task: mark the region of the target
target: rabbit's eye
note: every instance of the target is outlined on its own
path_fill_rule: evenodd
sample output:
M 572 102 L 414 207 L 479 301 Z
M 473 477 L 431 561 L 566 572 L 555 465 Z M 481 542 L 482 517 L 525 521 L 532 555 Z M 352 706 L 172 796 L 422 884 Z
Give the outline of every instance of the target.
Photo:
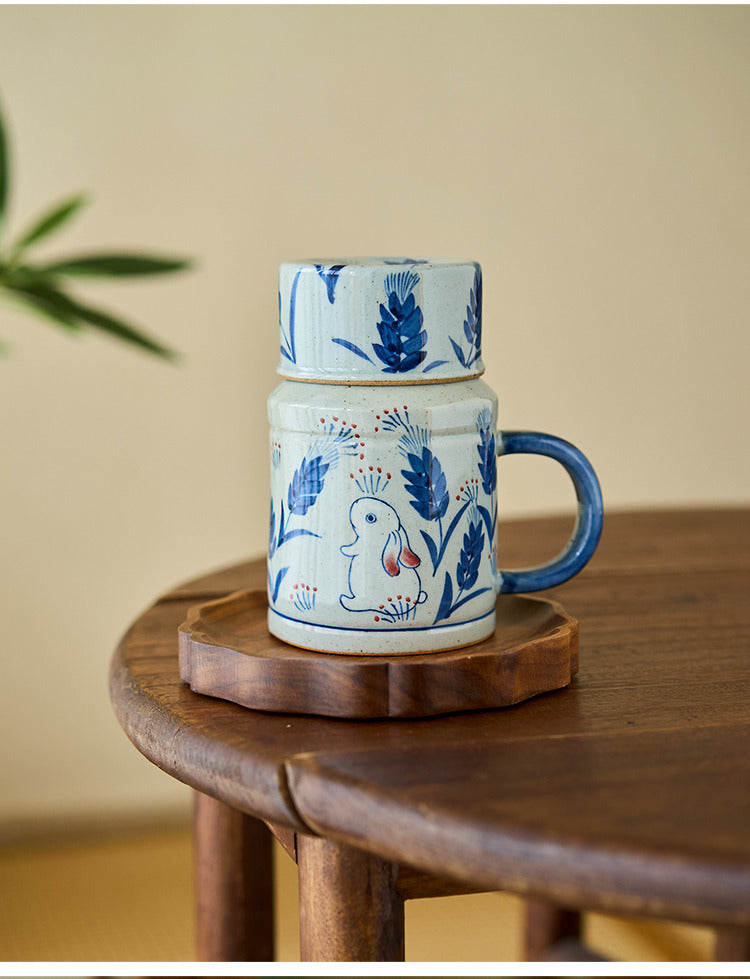
M 368 513 L 365 518 L 368 523 L 372 523 L 376 522 L 377 518 L 375 514 L 373 513 Z

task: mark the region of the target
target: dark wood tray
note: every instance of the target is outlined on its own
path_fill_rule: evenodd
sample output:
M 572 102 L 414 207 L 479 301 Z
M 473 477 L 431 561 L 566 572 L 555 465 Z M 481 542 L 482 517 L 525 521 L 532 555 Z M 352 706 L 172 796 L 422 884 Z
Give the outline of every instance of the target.
M 447 713 L 509 706 L 546 691 L 568 686 L 578 669 L 578 624 L 557 602 L 510 595 L 497 599 L 497 626 L 493 636 L 475 645 L 452 651 L 389 656 L 328 654 L 296 648 L 273 637 L 267 630 L 267 603 L 264 591 L 243 591 L 194 607 L 179 629 L 180 676 L 194 692 L 209 695 L 258 710 L 348 718 L 421 717 Z

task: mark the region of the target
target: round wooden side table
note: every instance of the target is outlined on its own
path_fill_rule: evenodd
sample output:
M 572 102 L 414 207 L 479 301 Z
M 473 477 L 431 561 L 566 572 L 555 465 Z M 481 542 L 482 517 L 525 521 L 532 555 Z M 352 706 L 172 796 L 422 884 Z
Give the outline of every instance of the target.
M 130 627 L 111 662 L 111 698 L 120 723 L 137 748 L 161 769 L 197 790 L 195 822 L 199 958 L 270 960 L 272 955 L 270 828 L 299 863 L 302 958 L 322 960 L 396 960 L 404 956 L 403 902 L 410 897 L 504 889 L 528 897 L 527 957 L 558 957 L 566 941 L 577 959 L 585 954 L 577 943 L 581 909 L 667 918 L 717 927 L 717 959 L 747 959 L 750 921 L 750 762 L 748 756 L 750 509 L 626 513 L 607 515 L 601 546 L 585 572 L 547 596 L 561 602 L 580 623 L 580 671 L 571 685 L 506 708 L 418 719 L 348 720 L 263 712 L 193 693 L 178 675 L 177 630 L 191 607 L 234 591 L 264 587 L 265 566 L 258 560 L 201 577 L 165 594 Z M 561 517 L 500 524 L 502 565 L 533 564 L 561 547 L 570 525 Z

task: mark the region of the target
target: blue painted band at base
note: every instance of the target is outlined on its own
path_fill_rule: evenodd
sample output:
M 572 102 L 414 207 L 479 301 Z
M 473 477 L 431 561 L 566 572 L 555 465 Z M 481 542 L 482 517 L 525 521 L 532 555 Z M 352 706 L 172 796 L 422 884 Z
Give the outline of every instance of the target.
M 496 611 L 494 606 L 487 612 L 471 619 L 448 623 L 426 626 L 417 626 L 408 628 L 370 627 L 359 627 L 330 625 L 325 623 L 305 621 L 282 613 L 269 604 L 269 609 L 279 617 L 301 625 L 324 629 L 329 629 L 348 632 L 363 632 L 386 633 L 433 631 L 467 625 L 481 620 L 491 615 Z

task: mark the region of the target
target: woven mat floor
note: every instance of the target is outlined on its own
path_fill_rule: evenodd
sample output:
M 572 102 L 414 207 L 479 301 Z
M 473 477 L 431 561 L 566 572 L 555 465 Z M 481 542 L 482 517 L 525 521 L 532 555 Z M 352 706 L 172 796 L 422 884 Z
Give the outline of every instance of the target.
M 0 961 L 69 962 L 178 962 L 194 960 L 190 830 L 173 828 L 168 830 L 120 834 L 108 837 L 40 842 L 0 846 Z M 519 960 L 523 902 L 508 894 L 486 894 L 406 902 L 407 961 L 515 961 Z M 589 914 L 586 938 L 591 949 L 619 961 L 703 961 L 711 958 L 713 937 L 709 930 L 659 922 L 634 922 Z M 298 962 L 296 867 L 282 850 L 277 850 L 277 960 Z

